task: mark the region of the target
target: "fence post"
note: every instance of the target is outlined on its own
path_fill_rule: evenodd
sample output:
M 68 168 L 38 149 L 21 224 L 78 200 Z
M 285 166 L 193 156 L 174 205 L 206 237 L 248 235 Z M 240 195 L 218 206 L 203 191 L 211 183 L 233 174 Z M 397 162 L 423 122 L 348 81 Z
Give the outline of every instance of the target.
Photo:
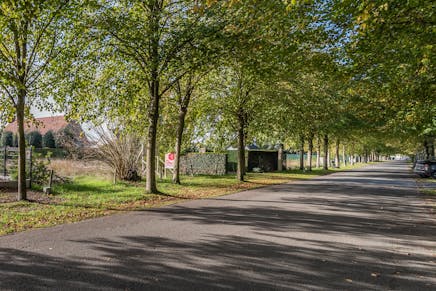
M 32 187 L 32 165 L 33 167 L 32 158 L 32 151 L 33 147 L 31 146 L 29 150 L 29 189 L 33 188 Z
M 5 144 L 4 149 L 4 158 L 3 165 L 4 167 L 3 172 L 5 178 L 7 175 L 7 147 Z

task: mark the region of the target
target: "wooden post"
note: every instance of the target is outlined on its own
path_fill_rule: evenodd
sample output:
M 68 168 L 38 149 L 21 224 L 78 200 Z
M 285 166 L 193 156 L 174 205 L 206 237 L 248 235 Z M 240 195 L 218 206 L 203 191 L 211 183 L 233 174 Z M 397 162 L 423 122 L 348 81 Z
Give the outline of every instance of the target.
M 4 151 L 4 159 L 3 163 L 4 169 L 3 168 L 4 176 L 5 178 L 7 175 L 7 147 L 5 144 Z
M 50 171 L 49 184 L 50 189 L 52 187 L 53 177 L 54 171 L 52 170 Z
M 49 179 L 49 183 L 47 187 L 43 187 L 43 192 L 48 195 L 52 193 L 52 186 L 54 171 L 52 170 L 51 169 Z
M 32 154 L 33 146 L 31 146 L 29 150 L 29 189 L 33 188 L 32 187 L 32 168 L 33 164 L 32 159 Z

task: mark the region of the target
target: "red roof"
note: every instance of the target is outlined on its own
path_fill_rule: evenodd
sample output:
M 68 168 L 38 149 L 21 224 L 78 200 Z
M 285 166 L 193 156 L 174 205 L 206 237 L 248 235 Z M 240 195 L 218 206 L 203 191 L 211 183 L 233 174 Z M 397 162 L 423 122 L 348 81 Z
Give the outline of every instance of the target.
M 37 124 L 35 124 L 30 121 L 25 121 L 25 132 L 38 131 L 43 135 L 49 131 L 53 131 L 54 133 L 66 127 L 69 123 L 66 121 L 64 116 L 55 116 L 53 117 L 49 117 L 35 118 Z M 6 126 L 3 131 L 17 132 L 17 122 L 15 121 Z

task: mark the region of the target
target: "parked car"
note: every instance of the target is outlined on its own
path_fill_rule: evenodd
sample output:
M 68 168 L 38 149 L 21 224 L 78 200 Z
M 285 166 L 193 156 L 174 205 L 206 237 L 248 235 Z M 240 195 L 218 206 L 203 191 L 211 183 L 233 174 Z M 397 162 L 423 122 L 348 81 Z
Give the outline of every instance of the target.
M 414 167 L 414 168 L 413 172 L 424 178 L 425 177 L 431 177 L 436 178 L 436 161 L 432 161 L 426 160 L 424 161 L 417 161 Z

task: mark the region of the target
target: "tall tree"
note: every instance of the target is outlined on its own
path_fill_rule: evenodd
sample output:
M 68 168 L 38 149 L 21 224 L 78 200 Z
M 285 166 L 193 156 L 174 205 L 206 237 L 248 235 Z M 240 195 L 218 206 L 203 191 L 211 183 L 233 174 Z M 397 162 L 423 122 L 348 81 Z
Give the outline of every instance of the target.
M 424 142 L 428 138 L 433 139 L 436 134 L 436 104 L 432 95 L 434 91 L 435 78 L 434 61 L 434 44 L 432 40 L 434 33 L 434 6 L 432 2 L 423 0 L 409 1 L 379 0 L 381 1 L 331 1 L 328 10 L 332 20 L 342 30 L 343 47 L 346 51 L 347 62 L 353 65 L 353 72 L 354 88 L 359 88 L 361 101 L 360 106 L 367 108 L 367 119 L 378 125 L 377 130 L 388 134 L 394 131 L 398 138 L 407 139 L 407 135 L 414 136 L 417 141 Z
M 68 16 L 79 7 L 78 1 L 59 0 L 47 1 L 25 0 L 4 0 L 0 6 L 0 28 L 1 32 L 0 39 L 0 87 L 1 109 L 9 108 L 15 113 L 18 126 L 18 143 L 19 151 L 18 174 L 18 200 L 27 200 L 26 189 L 26 165 L 24 125 L 25 116 L 29 114 L 29 108 L 32 104 L 41 106 L 45 89 L 50 85 L 43 82 L 44 77 L 50 66 L 61 52 L 65 40 L 63 32 L 68 25 L 70 19 Z
M 93 71 L 93 79 L 97 79 L 100 86 L 96 86 L 90 81 L 86 84 L 80 84 L 83 89 L 68 100 L 73 116 L 87 110 L 91 102 L 96 101 L 98 110 L 87 117 L 97 120 L 102 115 L 108 115 L 127 124 L 126 130 L 134 130 L 145 135 L 146 144 L 146 191 L 150 193 L 158 192 L 156 181 L 156 145 L 160 112 L 162 98 L 186 75 L 194 70 L 201 61 L 191 57 L 190 62 L 183 63 L 190 51 L 198 51 L 200 42 L 215 30 L 216 21 L 207 22 L 208 17 L 212 14 L 213 6 L 202 5 L 202 1 L 172 0 L 125 1 L 97 0 L 90 6 L 90 12 L 86 16 L 88 29 L 84 28 L 92 43 L 88 57 L 95 58 L 99 64 Z M 117 80 L 114 84 L 107 84 L 110 79 Z M 93 97 L 91 92 L 98 92 Z M 126 71 L 120 71 L 121 66 Z M 114 90 L 117 94 L 109 92 Z

